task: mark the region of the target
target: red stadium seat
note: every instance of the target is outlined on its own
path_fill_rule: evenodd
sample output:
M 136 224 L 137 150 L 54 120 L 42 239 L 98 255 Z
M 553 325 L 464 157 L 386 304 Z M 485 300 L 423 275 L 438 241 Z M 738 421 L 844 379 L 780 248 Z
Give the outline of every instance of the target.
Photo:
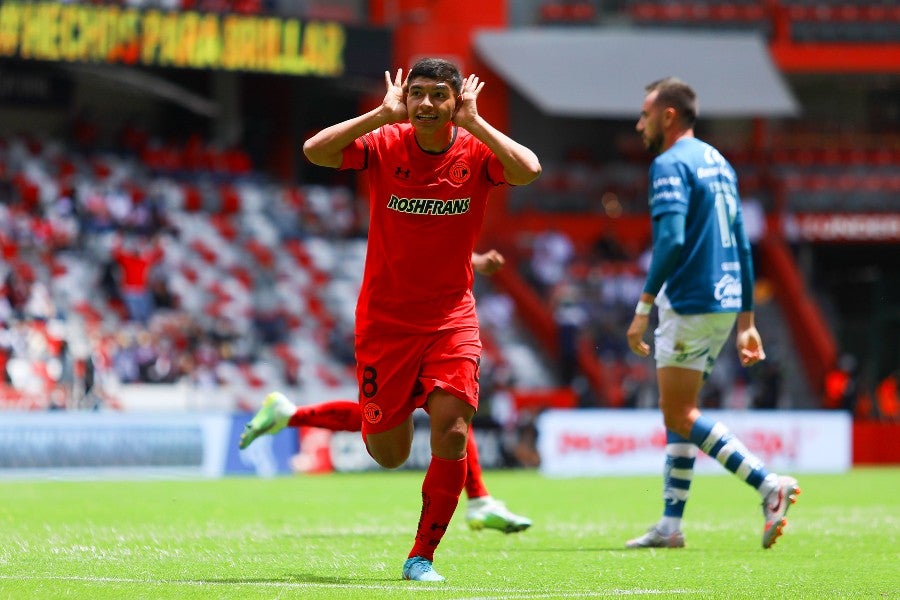
M 184 191 L 184 195 L 183 210 L 190 212 L 199 212 L 203 207 L 203 199 L 198 189 L 192 185 L 185 185 L 183 189 Z
M 238 193 L 232 185 L 223 185 L 219 187 L 220 201 L 220 205 L 219 210 L 221 214 L 230 215 L 240 212 L 241 208 L 241 200 Z

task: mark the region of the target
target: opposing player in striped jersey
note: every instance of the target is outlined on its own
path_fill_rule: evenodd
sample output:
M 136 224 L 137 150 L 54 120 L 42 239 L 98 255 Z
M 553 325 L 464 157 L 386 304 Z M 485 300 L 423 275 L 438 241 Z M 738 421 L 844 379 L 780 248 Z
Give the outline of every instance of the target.
M 322 130 L 305 142 L 303 152 L 314 165 L 368 172 L 370 217 L 366 261 L 356 312 L 355 349 L 363 439 L 371 456 L 384 468 L 397 468 L 409 457 L 413 433 L 412 413 L 421 406 L 429 413 L 432 458 L 422 484 L 422 509 L 413 546 L 402 569 L 402 578 L 420 581 L 443 581 L 433 567 L 433 555 L 447 529 L 467 477 L 466 446 L 471 420 L 478 406 L 479 362 L 482 348 L 474 300 L 472 254 L 483 223 L 489 192 L 499 184 L 527 185 L 541 174 L 538 156 L 493 127 L 478 113 L 477 99 L 485 84 L 474 74 L 463 79 L 457 67 L 445 59 L 420 59 L 404 77 L 400 68 L 394 77 L 385 72 L 386 93 L 380 107 Z
M 759 492 L 764 518 L 762 546 L 769 549 L 786 527 L 785 513 L 801 491 L 795 478 L 768 472 L 764 465 L 721 423 L 702 415 L 698 407 L 698 394 L 732 328 L 737 321 L 737 348 L 741 365 L 750 366 L 765 358 L 762 342 L 753 317 L 753 266 L 749 242 L 745 233 L 735 171 L 715 148 L 693 136 L 698 104 L 693 90 L 679 79 L 667 78 L 648 85 L 637 127 L 646 148 L 657 155 L 650 168 L 649 204 L 652 223 L 652 257 L 645 285 L 627 333 L 629 348 L 639 356 L 649 356 L 650 348 L 644 338 L 653 302 L 658 306 L 658 325 L 653 338 L 661 409 L 667 433 L 663 517 L 643 535 L 625 543 L 628 548 L 684 547 L 681 524 L 698 447 Z

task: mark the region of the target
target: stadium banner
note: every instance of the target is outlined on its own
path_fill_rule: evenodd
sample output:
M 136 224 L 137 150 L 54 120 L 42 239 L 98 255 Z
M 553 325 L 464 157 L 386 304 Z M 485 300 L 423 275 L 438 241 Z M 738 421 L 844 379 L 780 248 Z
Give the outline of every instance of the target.
M 836 213 L 830 214 L 804 213 L 794 215 L 791 225 L 795 228 L 797 236 L 804 241 L 827 243 L 867 242 L 872 243 L 900 243 L 900 215 L 888 213 Z
M 245 450 L 239 450 L 238 442 L 246 424 L 252 417 L 253 413 L 238 413 L 230 416 L 231 427 L 227 439 L 222 440 L 225 456 L 224 475 L 254 475 L 262 477 L 290 474 L 295 471 L 292 463 L 299 450 L 299 440 L 295 430 L 288 429 L 279 435 L 266 435 L 259 438 Z
M 54 477 L 81 479 L 108 478 L 144 478 L 219 477 L 227 473 L 254 473 L 265 476 L 288 471 L 290 458 L 296 453 L 297 443 L 290 436 L 260 444 L 258 449 L 241 453 L 236 449 L 239 435 L 248 417 L 244 415 L 187 413 L 177 414 L 147 413 L 29 412 L 25 413 L 5 413 L 0 423 L 0 478 L 36 479 Z
M 542 474 L 553 477 L 662 474 L 666 437 L 659 410 L 619 410 L 585 409 L 581 410 L 548 410 L 537 418 L 538 440 Z M 851 468 L 851 418 L 844 412 L 818 411 L 727 411 L 707 410 L 704 414 L 725 424 L 745 445 L 774 471 L 793 473 L 843 473 Z M 728 473 L 715 461 L 701 452 L 695 465 L 698 473 Z
M 387 29 L 355 27 L 336 22 L 268 16 L 135 9 L 111 5 L 77 4 L 54 2 L 3 1 L 0 5 L 0 57 L 52 62 L 101 63 L 135 66 L 223 70 L 334 78 L 350 74 L 369 75 L 383 71 L 390 63 L 391 34 Z
M 356 432 L 334 432 L 328 440 L 328 455 L 333 471 L 348 472 L 378 470 L 382 469 L 367 452 L 360 433 Z M 476 439 L 480 463 L 484 469 L 502 468 L 508 466 L 502 448 L 500 429 L 494 424 L 481 424 L 477 426 Z M 407 470 L 426 470 L 431 460 L 430 429 L 428 421 L 416 419 L 413 440 L 409 458 L 400 468 Z M 305 438 L 301 438 L 301 455 L 305 454 L 304 442 Z M 318 467 L 322 463 L 312 463 Z

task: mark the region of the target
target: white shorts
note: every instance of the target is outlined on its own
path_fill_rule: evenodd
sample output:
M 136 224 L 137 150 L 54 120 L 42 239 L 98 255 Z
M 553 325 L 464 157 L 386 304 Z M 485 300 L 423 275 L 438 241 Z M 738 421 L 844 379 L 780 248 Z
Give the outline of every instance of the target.
M 655 346 L 654 353 L 657 368 L 664 367 L 677 367 L 701 371 L 705 379 L 712 370 L 715 361 L 731 332 L 737 317 L 737 313 L 710 313 L 694 315 L 680 315 L 670 307 L 659 306 L 659 324 L 654 333 Z

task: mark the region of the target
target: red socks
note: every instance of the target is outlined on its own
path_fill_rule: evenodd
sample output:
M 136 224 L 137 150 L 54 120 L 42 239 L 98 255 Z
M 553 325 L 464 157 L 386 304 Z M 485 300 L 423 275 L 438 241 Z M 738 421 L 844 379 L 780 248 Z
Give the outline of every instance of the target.
M 293 427 L 307 426 L 328 429 L 334 431 L 361 431 L 361 413 L 358 401 L 338 400 L 307 406 L 300 406 L 288 422 L 288 426 Z
M 422 485 L 422 509 L 415 543 L 409 556 L 420 556 L 433 561 L 433 554 L 444 534 L 456 509 L 460 495 L 464 487 L 469 498 L 476 498 L 488 495 L 488 491 L 484 485 L 474 436 L 470 427 L 467 443 L 467 456 L 458 460 L 444 460 L 433 455 Z M 357 401 L 338 400 L 298 408 L 288 421 L 290 427 L 316 427 L 336 431 L 361 431 L 361 410 Z
M 483 482 L 482 477 L 482 470 L 479 461 L 479 457 L 473 429 L 470 425 L 467 441 L 467 455 L 466 457 L 468 470 L 465 485 L 466 494 L 469 499 L 478 498 L 489 495 L 489 492 Z
M 361 431 L 361 412 L 358 401 L 353 400 L 336 400 L 313 405 L 298 407 L 295 413 L 288 421 L 288 427 L 316 427 L 336 431 Z M 470 426 L 467 442 L 467 477 L 465 483 L 465 488 L 468 498 L 477 498 L 490 495 L 482 479 L 482 471 L 479 461 L 479 457 L 473 430 Z
M 446 460 L 433 455 L 422 485 L 422 509 L 415 541 L 409 557 L 420 556 L 433 561 L 434 551 L 445 533 L 455 510 L 466 479 L 467 459 Z

